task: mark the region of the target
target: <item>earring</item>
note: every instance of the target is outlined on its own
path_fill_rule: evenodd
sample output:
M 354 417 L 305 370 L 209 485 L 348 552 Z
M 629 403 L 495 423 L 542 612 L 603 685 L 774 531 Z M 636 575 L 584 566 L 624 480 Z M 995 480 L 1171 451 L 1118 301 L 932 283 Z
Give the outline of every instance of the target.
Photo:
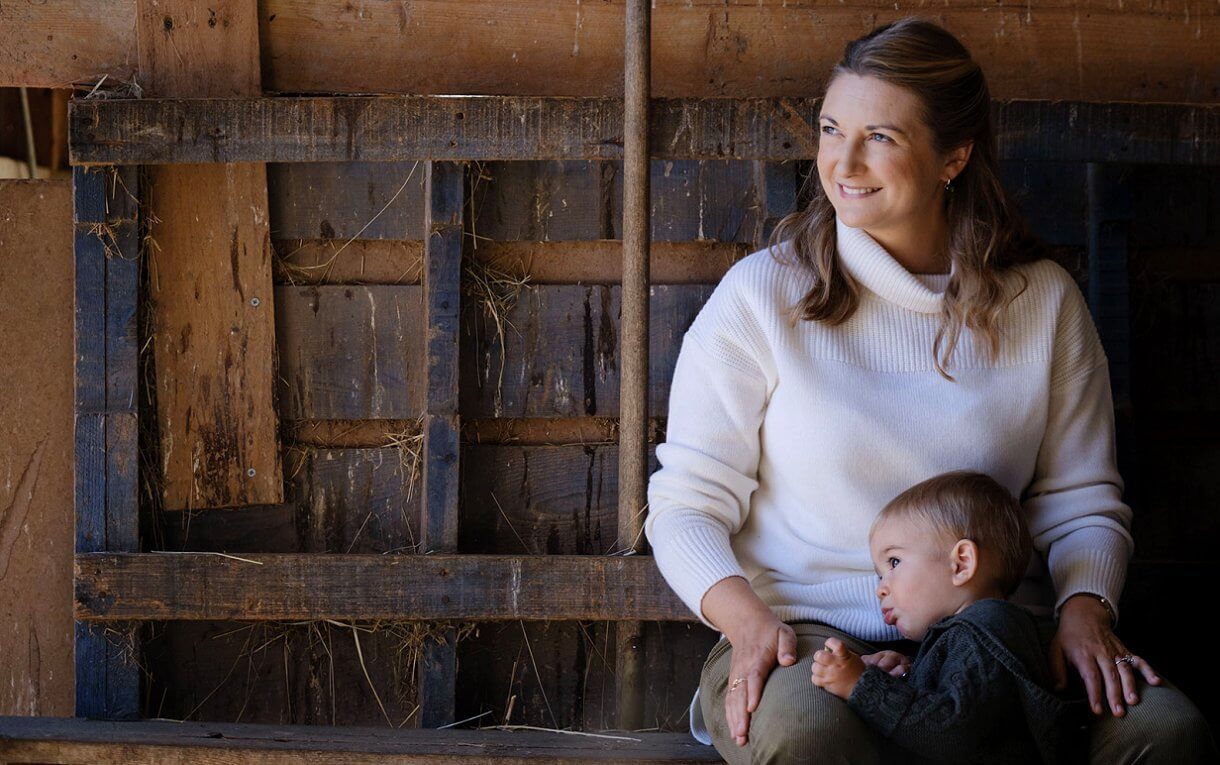
M 952 179 L 951 179 L 947 181 L 946 180 L 945 189 L 947 191 L 951 191 L 951 185 Z

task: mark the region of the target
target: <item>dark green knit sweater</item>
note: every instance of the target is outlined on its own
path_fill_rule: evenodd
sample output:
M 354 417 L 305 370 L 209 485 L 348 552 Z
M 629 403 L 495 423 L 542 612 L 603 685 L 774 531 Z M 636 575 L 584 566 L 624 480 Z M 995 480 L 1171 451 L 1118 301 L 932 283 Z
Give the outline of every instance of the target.
M 906 678 L 897 678 L 871 665 L 864 672 L 848 700 L 850 706 L 878 731 L 922 760 L 943 763 L 1084 763 L 1089 713 L 1087 699 L 1064 700 L 1048 691 L 1050 678 L 1046 658 L 1033 617 L 1019 606 L 1000 599 L 984 599 L 931 626 Z

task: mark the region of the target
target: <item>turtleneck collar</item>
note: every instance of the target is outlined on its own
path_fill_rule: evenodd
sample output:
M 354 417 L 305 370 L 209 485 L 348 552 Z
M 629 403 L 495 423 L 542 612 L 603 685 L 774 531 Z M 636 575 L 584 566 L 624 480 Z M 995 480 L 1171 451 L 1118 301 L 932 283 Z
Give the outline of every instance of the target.
M 925 282 L 907 270 L 882 246 L 862 229 L 849 227 L 836 217 L 836 224 L 838 253 L 845 268 L 861 284 L 882 298 L 910 310 L 922 313 L 938 313 L 942 310 L 943 294 L 927 286 Z M 925 280 L 942 291 L 951 274 Z

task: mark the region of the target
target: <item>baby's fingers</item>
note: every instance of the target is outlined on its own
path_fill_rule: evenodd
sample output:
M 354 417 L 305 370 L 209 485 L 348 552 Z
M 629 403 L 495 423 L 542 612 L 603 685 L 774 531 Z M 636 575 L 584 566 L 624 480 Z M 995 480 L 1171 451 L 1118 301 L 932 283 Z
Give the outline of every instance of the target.
M 825 641 L 825 649 L 835 656 L 840 657 L 844 656 L 846 654 L 846 650 L 841 640 L 837 638 L 831 637 Z

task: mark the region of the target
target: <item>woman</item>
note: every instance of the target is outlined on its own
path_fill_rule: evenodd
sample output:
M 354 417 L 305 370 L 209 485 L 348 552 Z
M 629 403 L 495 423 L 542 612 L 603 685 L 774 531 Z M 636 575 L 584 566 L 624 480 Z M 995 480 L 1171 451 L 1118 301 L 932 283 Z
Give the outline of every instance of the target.
M 810 206 L 780 221 L 768 247 L 732 266 L 684 338 L 672 385 L 667 441 L 656 449 L 662 468 L 650 479 L 647 535 L 664 578 L 702 621 L 724 634 L 707 659 L 692 711 L 692 732 L 730 761 L 885 761 L 899 758 L 838 699 L 810 684 L 810 655 L 832 635 L 894 674 L 905 670 L 888 648 L 914 652 L 881 617 L 867 545 L 867 528 L 882 505 L 908 486 L 948 469 L 985 471 L 1022 499 L 1037 551 L 1014 599 L 1042 616 L 1050 662 L 1062 688 L 1070 665 L 1083 681 L 1098 720 L 1090 728 L 1091 762 L 1192 761 L 1215 753 L 1206 725 L 1189 700 L 1125 647 L 1112 630 L 1131 549 L 1130 518 L 1115 465 L 1112 405 L 1106 360 L 1080 291 L 1065 270 L 1041 256 L 999 181 L 988 90 L 982 72 L 955 38 L 934 24 L 908 17 L 853 42 L 832 73 L 819 118 L 818 179 Z

